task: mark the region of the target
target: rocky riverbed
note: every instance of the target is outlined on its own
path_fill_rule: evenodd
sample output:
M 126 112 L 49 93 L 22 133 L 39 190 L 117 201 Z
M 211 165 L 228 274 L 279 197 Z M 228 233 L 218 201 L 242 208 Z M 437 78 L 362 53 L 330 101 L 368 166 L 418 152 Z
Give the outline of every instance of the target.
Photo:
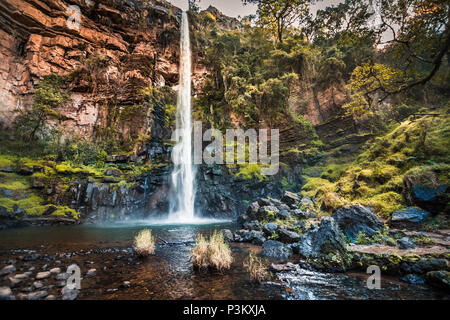
M 30 300 L 69 299 L 85 300 L 100 299 L 130 299 L 134 300 L 151 299 L 418 299 L 450 299 L 447 291 L 431 286 L 427 283 L 402 281 L 399 276 L 393 276 L 382 273 L 382 290 L 368 290 L 366 282 L 369 275 L 356 269 L 345 273 L 332 273 L 314 270 L 301 262 L 301 255 L 290 253 L 285 262 L 272 261 L 268 265 L 271 276 L 260 284 L 251 281 L 242 263 L 251 251 L 263 257 L 266 250 L 262 246 L 244 242 L 230 242 L 234 259 L 231 270 L 222 272 L 198 272 L 193 270 L 190 258 L 197 234 L 208 234 L 215 230 L 229 230 L 232 234 L 239 230 L 234 223 L 214 223 L 202 226 L 158 225 L 149 226 L 157 237 L 156 254 L 146 259 L 139 259 L 130 247 L 135 234 L 145 226 L 141 222 L 133 225 L 83 226 L 70 226 L 14 229 L 0 231 L 0 293 L 2 299 Z M 81 290 L 67 290 L 67 268 L 76 264 L 81 270 Z

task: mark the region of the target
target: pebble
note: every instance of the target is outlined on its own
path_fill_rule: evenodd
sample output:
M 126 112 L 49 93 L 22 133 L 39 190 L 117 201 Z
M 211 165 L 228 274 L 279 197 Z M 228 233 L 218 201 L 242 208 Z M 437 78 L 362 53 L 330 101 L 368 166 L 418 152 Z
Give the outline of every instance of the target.
M 8 287 L 0 287 L 0 300 L 11 300 L 13 296 L 12 297 L 12 292 L 10 288 Z
M 51 274 L 60 274 L 61 272 L 61 268 L 52 268 L 50 271 Z
M 47 291 L 36 291 L 38 292 L 34 292 L 27 295 L 25 297 L 26 300 L 41 300 L 46 297 L 47 297 L 48 293 Z
M 36 281 L 33 283 L 33 287 L 36 289 L 40 289 L 44 286 L 42 282 L 40 281 Z
M 0 276 L 4 276 L 12 273 L 16 271 L 16 267 L 15 266 L 11 264 L 12 265 L 5 266 L 0 272 Z
M 36 276 L 36 280 L 40 280 L 45 279 L 50 277 L 51 273 L 49 271 L 45 271 L 43 272 L 39 272 Z
M 77 298 L 79 291 L 74 289 L 71 289 L 66 286 L 61 290 L 62 300 L 74 300 Z
M 96 274 L 96 269 L 90 269 L 89 271 L 88 269 L 87 276 L 88 277 L 94 277 Z
M 56 296 L 52 295 L 50 295 L 46 297 L 45 300 L 56 300 Z

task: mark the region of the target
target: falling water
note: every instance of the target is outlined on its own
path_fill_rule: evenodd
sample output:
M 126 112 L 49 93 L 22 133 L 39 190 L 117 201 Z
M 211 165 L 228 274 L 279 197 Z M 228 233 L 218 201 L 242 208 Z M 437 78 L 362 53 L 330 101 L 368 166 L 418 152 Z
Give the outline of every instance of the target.
M 182 14 L 181 33 L 181 53 L 179 73 L 180 79 L 178 95 L 177 110 L 176 127 L 179 132 L 179 139 L 177 144 L 174 148 L 172 156 L 175 166 L 172 175 L 172 184 L 174 195 L 171 204 L 171 210 L 169 218 L 181 222 L 190 222 L 194 221 L 195 212 L 194 211 L 195 194 L 194 183 L 195 173 L 192 158 L 192 131 L 191 108 L 191 56 L 188 18 L 187 14 L 184 10 Z

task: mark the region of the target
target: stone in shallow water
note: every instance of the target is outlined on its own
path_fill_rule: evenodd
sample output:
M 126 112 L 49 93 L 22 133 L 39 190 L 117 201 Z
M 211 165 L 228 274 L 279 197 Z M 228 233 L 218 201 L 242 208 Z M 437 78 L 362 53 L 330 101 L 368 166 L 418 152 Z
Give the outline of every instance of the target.
M 50 271 L 51 274 L 60 274 L 61 272 L 61 268 L 52 268 Z
M 95 269 L 90 269 L 89 271 L 88 269 L 87 276 L 88 277 L 94 277 L 96 274 L 97 270 Z
M 45 298 L 48 294 L 48 292 L 46 291 L 38 291 L 29 294 L 25 296 L 25 300 L 41 300 Z
M 79 293 L 79 291 L 75 289 L 70 289 L 70 288 L 66 286 L 61 290 L 62 300 L 75 300 L 77 297 Z
M 0 300 L 11 300 L 12 298 L 12 292 L 10 288 L 8 287 L 0 287 Z
M 16 271 L 16 269 L 14 265 L 9 265 L 2 268 L 2 270 L 0 272 L 0 276 L 4 276 L 12 273 Z
M 46 272 L 41 272 L 37 273 L 36 278 L 36 280 L 40 280 L 48 278 L 52 275 L 51 274 L 49 271 L 44 271 Z

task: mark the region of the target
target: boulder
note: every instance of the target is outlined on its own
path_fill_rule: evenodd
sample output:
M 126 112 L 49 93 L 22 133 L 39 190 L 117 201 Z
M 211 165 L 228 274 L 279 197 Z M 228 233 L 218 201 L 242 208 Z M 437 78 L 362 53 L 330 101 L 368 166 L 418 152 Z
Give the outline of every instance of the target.
M 111 169 L 107 170 L 105 174 L 106 176 L 121 177 L 122 175 L 121 171 L 116 169 Z
M 225 241 L 234 241 L 234 236 L 230 229 L 225 229 L 221 231 L 223 232 L 222 233 Z
M 261 226 L 259 222 L 260 221 L 254 220 L 253 221 L 247 222 L 246 221 L 243 225 L 243 228 L 248 230 L 255 231 L 259 231 L 261 230 Z
M 351 263 L 351 259 L 347 251 L 346 246 L 345 238 L 334 219 L 330 217 L 324 217 L 318 226 L 314 226 L 309 229 L 309 231 L 302 235 L 296 249 L 295 249 L 309 264 L 318 269 L 334 271 L 345 271 Z
M 285 229 L 281 229 L 278 231 L 279 239 L 281 242 L 291 244 L 299 241 L 301 236 L 297 233 L 292 231 L 289 231 Z
M 300 202 L 301 199 L 300 199 L 299 195 L 288 191 L 286 191 L 281 199 L 281 202 L 285 203 L 286 205 L 291 206 L 295 205 Z
M 278 229 L 279 228 L 278 224 L 274 223 L 268 223 L 264 225 L 263 230 L 264 234 L 269 237 L 273 235 Z
M 283 220 L 289 219 L 291 216 L 287 210 L 282 210 L 276 213 L 276 218 Z
M 449 200 L 449 184 L 443 181 L 439 181 L 436 185 L 432 186 L 420 184 L 412 185 L 410 188 L 410 198 L 414 204 L 435 214 L 441 213 L 445 208 Z
M 358 205 L 353 206 L 347 206 L 339 209 L 334 212 L 331 217 L 333 218 L 339 227 L 351 242 L 355 241 L 360 233 L 364 233 L 366 236 L 370 237 L 374 235 L 379 231 L 383 231 L 384 225 L 375 215 L 371 210 L 365 207 Z
M 292 250 L 289 246 L 285 246 L 282 242 L 271 240 L 267 240 L 269 241 L 264 242 L 263 246 L 262 255 L 272 260 L 281 261 L 287 261 L 292 255 Z
M 292 215 L 300 219 L 306 219 L 315 218 L 316 216 L 312 212 L 308 210 L 304 211 L 299 209 L 296 209 L 291 211 L 291 215 Z
M 410 207 L 391 212 L 391 216 L 390 225 L 396 227 L 408 227 L 417 225 L 426 222 L 431 215 L 430 213 L 424 210 L 418 208 Z
M 432 271 L 427 273 L 426 275 L 426 279 L 428 283 L 436 287 L 448 290 L 450 290 L 450 272 L 442 270 L 438 271 Z
M 417 247 L 417 246 L 413 240 L 411 238 L 407 237 L 403 237 L 397 241 L 399 248 L 404 250 L 413 249 Z

